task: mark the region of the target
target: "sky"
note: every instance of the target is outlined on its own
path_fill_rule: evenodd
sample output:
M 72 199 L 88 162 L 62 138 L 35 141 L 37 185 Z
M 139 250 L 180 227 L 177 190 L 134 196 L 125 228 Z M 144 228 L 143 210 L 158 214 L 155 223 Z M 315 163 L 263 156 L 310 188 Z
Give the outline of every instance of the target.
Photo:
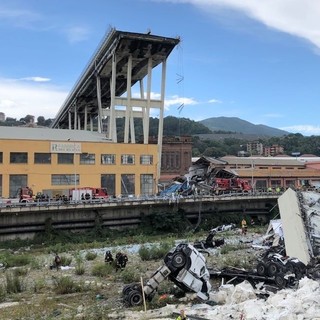
M 149 31 L 155 35 L 180 38 L 180 43 L 172 52 L 168 59 L 167 68 L 165 115 L 186 118 L 197 121 L 213 117 L 237 117 L 255 124 L 261 124 L 308 136 L 320 134 L 319 106 L 320 100 L 320 1 L 314 0 L 122 0 L 0 0 L 0 110 L 8 117 L 19 119 L 29 114 L 36 117 L 54 118 L 106 33 L 112 28 L 122 31 L 145 33 Z M 153 95 L 161 93 L 154 90 Z

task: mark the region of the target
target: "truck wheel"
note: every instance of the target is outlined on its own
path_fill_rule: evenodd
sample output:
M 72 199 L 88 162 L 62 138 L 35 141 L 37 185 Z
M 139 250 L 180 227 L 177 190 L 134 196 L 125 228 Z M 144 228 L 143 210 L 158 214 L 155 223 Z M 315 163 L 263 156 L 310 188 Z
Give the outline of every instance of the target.
M 138 306 L 142 304 L 143 300 L 142 293 L 140 291 L 134 290 L 130 292 L 127 300 L 130 306 Z
M 182 268 L 186 263 L 186 257 L 182 252 L 179 252 L 175 253 L 172 257 L 172 265 L 176 268 Z
M 265 264 L 263 262 L 259 262 L 257 265 L 257 274 L 260 276 L 265 276 L 267 272 L 267 268 Z
M 284 274 L 282 273 L 278 273 L 275 277 L 275 284 L 281 289 L 285 287 L 286 287 L 287 281 L 284 277 Z
M 138 284 L 135 283 L 131 284 L 125 285 L 122 291 L 123 296 L 127 296 L 131 291 L 136 290 L 140 290 L 141 288 L 142 287 Z
M 268 265 L 268 275 L 271 277 L 275 276 L 278 271 L 278 267 L 276 263 L 272 262 Z

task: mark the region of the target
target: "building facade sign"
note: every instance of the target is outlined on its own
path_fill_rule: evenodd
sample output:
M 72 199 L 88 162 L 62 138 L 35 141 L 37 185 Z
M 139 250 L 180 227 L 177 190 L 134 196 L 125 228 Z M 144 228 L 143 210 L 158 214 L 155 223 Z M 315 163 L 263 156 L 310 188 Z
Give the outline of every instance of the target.
M 50 151 L 52 153 L 81 153 L 81 143 L 63 142 L 51 142 L 51 146 Z

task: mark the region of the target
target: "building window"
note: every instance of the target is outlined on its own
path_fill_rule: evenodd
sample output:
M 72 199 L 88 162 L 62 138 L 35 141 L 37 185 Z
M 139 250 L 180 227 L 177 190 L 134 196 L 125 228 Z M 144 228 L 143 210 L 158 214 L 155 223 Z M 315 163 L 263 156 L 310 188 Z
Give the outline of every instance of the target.
M 281 180 L 271 180 L 271 186 L 272 188 L 281 187 Z
M 77 174 L 55 174 L 51 175 L 51 185 L 68 185 L 72 186 L 79 185 L 79 175 Z
M 2 175 L 0 175 L 0 197 L 2 197 Z
M 134 164 L 135 162 L 135 160 L 134 155 L 128 154 L 123 154 L 125 155 L 121 155 L 121 164 Z
M 27 175 L 10 175 L 9 178 L 9 197 L 14 198 L 20 197 L 19 196 L 19 192 L 20 188 L 28 186 Z
M 82 153 L 81 155 L 80 153 L 80 164 L 95 164 L 95 154 Z
M 256 180 L 255 183 L 255 189 L 263 191 L 266 191 L 267 187 L 267 180 Z
M 37 164 L 51 164 L 51 154 L 49 153 L 35 153 L 34 156 L 34 163 Z
M 3 152 L 0 152 L 0 163 L 3 163 Z
M 58 164 L 74 164 L 74 156 L 76 156 L 72 153 L 58 153 Z
M 145 165 L 152 165 L 153 163 L 153 156 L 151 155 L 141 155 L 140 158 L 140 164 Z
M 129 195 L 135 195 L 135 175 L 133 174 L 122 174 L 121 177 L 121 194 L 124 195 L 128 196 Z
M 101 187 L 106 189 L 109 196 L 115 196 L 116 194 L 115 176 L 115 174 L 102 174 L 101 177 Z
M 10 155 L 10 163 L 27 163 L 28 155 L 26 152 L 11 152 Z
M 141 195 L 151 195 L 154 193 L 153 190 L 153 175 L 151 174 L 141 174 L 140 177 L 140 185 Z
M 285 187 L 287 188 L 291 187 L 294 188 L 296 183 L 295 184 L 295 180 L 285 180 Z
M 101 157 L 101 164 L 115 164 L 115 160 L 116 158 L 115 154 L 102 154 Z

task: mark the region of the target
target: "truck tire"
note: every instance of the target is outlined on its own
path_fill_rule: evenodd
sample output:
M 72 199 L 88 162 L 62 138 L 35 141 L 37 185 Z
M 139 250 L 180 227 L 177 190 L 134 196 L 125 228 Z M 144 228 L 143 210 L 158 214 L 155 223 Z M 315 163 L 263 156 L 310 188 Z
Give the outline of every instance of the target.
M 267 272 L 270 277 L 272 277 L 276 275 L 278 271 L 278 267 L 276 263 L 272 262 L 269 265 L 268 263 Z
M 142 305 L 143 301 L 142 293 L 140 291 L 134 290 L 129 293 L 127 300 L 130 306 L 137 306 Z
M 284 278 L 284 274 L 283 273 L 279 273 L 275 275 L 275 284 L 281 289 L 285 288 L 287 284 L 287 280 Z
M 172 265 L 176 268 L 183 268 L 181 267 L 185 266 L 187 260 L 185 254 L 181 252 L 179 252 L 175 253 L 172 257 Z
M 129 295 L 130 292 L 134 290 L 141 290 L 141 285 L 139 284 L 133 283 L 131 284 L 125 285 L 122 291 L 123 296 L 125 296 Z
M 265 276 L 267 273 L 267 266 L 264 264 L 266 263 L 260 262 L 257 265 L 256 270 L 257 268 L 257 274 L 260 276 Z

